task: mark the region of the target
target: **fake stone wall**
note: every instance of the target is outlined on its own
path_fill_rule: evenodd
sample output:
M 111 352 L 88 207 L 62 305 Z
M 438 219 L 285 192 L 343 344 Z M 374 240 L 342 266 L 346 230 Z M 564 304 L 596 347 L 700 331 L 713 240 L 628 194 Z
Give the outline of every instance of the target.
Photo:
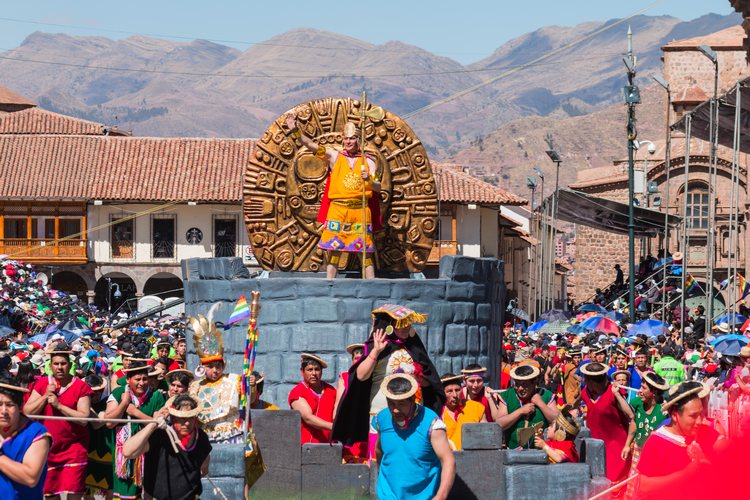
M 251 279 L 240 258 L 189 259 L 182 262 L 185 293 L 185 311 L 188 316 L 213 312 L 213 321 L 227 321 L 238 298 L 244 294 L 249 301 L 252 290 L 261 291 L 261 308 L 258 324 L 259 336 L 256 369 L 265 375 L 264 399 L 286 409 L 288 392 L 300 381 L 300 353 L 314 353 L 326 361 L 328 367 L 323 374 L 323 379 L 334 385 L 339 374 L 350 367 L 350 358 L 344 350 L 346 345 L 366 341 L 371 325 L 370 311 L 383 303 L 400 303 L 428 315 L 428 322 L 415 326 L 439 373 L 456 372 L 472 362 L 489 367 L 491 381 L 496 385 L 499 375 L 498 349 L 505 294 L 503 263 L 495 259 L 478 259 L 459 256 L 446 256 L 440 261 L 440 279 L 425 280 L 403 279 L 378 279 L 374 280 L 346 279 L 327 280 L 322 278 L 291 274 Z M 242 367 L 247 325 L 246 319 L 223 333 L 228 372 L 239 373 Z M 190 331 L 188 337 L 188 366 L 193 369 L 197 364 Z

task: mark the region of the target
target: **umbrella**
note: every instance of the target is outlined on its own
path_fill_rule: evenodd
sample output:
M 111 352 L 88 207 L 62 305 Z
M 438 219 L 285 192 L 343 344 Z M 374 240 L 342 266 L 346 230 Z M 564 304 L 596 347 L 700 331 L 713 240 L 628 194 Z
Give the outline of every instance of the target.
M 571 325 L 568 321 L 557 320 L 559 321 L 552 321 L 541 327 L 540 332 L 543 333 L 553 334 L 566 332 Z
M 668 325 L 659 320 L 651 319 L 646 319 L 633 324 L 631 328 L 628 331 L 628 335 L 633 337 L 639 334 L 645 335 L 648 337 L 655 337 L 659 335 L 668 333 Z
M 578 308 L 578 312 L 594 312 L 602 314 L 606 314 L 607 310 L 601 306 L 597 304 L 590 303 L 586 303 Z
M 709 344 L 715 347 L 719 343 L 723 341 L 739 341 L 742 345 L 746 345 L 750 342 L 750 338 L 743 335 L 737 334 L 726 334 L 713 339 Z
M 720 353 L 725 356 L 735 356 L 739 355 L 741 348 L 748 343 L 748 339 L 744 336 L 728 334 L 730 335 L 724 335 L 713 341 L 711 343 L 714 347 L 715 351 Z
M 50 338 L 56 334 L 62 335 L 64 337 L 64 341 L 69 344 L 78 339 L 81 336 L 71 332 L 63 330 L 58 330 L 58 331 L 46 333 L 42 333 L 29 338 L 27 342 L 35 342 L 44 345 L 47 341 Z
M 718 325 L 722 323 L 726 323 L 731 326 L 741 324 L 743 324 L 749 319 L 742 315 L 737 313 L 732 313 L 734 314 L 730 314 L 722 316 L 715 321 L 715 324 Z
M 596 316 L 588 319 L 581 323 L 581 326 L 587 330 L 592 330 L 603 333 L 619 335 L 620 329 L 617 323 L 611 319 L 601 316 Z
M 605 314 L 605 317 L 613 320 L 618 322 L 624 318 L 625 314 L 621 312 L 617 311 L 610 311 Z
M 532 332 L 540 330 L 543 326 L 550 322 L 546 320 L 541 320 L 534 323 L 528 327 L 527 332 Z
M 586 333 L 587 329 L 588 328 L 584 327 L 582 323 L 580 323 L 568 327 L 566 331 L 575 334 Z
M 559 309 L 551 309 L 541 314 L 539 318 L 551 321 L 559 321 L 557 320 L 567 321 L 571 316 L 569 312 Z

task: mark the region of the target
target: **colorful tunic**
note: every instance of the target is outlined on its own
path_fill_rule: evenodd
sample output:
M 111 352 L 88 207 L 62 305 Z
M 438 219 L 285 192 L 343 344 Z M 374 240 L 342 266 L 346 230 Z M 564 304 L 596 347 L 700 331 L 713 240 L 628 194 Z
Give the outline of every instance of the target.
M 330 200 L 330 204 L 327 211 L 322 234 L 318 246 L 323 249 L 327 250 L 349 252 L 362 252 L 364 244 L 367 252 L 375 252 L 372 240 L 372 217 L 369 205 L 363 210 L 362 204 L 363 184 L 366 200 L 373 198 L 372 177 L 367 182 L 362 179 L 361 171 L 363 160 L 361 156 L 357 158 L 353 166 L 343 153 L 339 153 L 330 174 L 327 189 L 327 195 Z M 363 224 L 367 225 L 366 240 L 363 242 Z
M 562 462 L 579 463 L 579 457 L 576 446 L 574 441 L 561 441 L 551 440 L 544 443 L 551 448 L 562 452 L 564 456 Z M 551 462 L 554 462 L 550 459 L 547 459 Z
M 19 429 L 2 444 L 3 455 L 16 462 L 22 463 L 25 455 L 32 444 L 40 439 L 48 438 L 52 443 L 52 437 L 48 431 L 42 424 L 28 420 L 23 416 Z M 39 480 L 35 486 L 28 487 L 13 481 L 4 474 L 0 473 L 0 498 L 8 500 L 43 499 L 43 488 L 46 481 L 47 471 L 44 467 Z
M 113 458 L 113 489 L 114 497 L 125 499 L 136 498 L 140 495 L 143 478 L 143 456 L 133 459 L 126 459 L 122 453 L 122 446 L 127 439 L 138 432 L 142 428 L 137 419 L 132 419 L 133 423 L 120 425 L 115 428 L 111 451 Z M 151 416 L 165 405 L 165 401 L 161 393 L 149 391 L 140 399 L 131 393 L 131 402 L 144 414 Z M 108 398 L 108 402 L 113 401 L 119 405 L 126 390 L 130 391 L 129 385 L 125 387 L 117 387 Z
M 207 410 L 199 414 L 199 420 L 211 443 L 237 443 L 242 442 L 243 436 L 240 420 L 239 401 L 240 377 L 235 374 L 224 374 L 217 381 L 211 382 L 205 379 L 193 382 L 190 387 L 190 395 L 206 406 Z
M 478 399 L 469 395 L 468 390 L 464 387 L 463 392 L 465 398 L 476 402 L 482 404 L 485 410 L 485 415 L 487 422 L 494 422 L 491 411 L 490 404 L 484 392 L 483 391 L 481 395 Z
M 637 468 L 639 473 L 648 477 L 663 477 L 682 470 L 690 464 L 691 459 L 688 454 L 685 438 L 671 433 L 665 427 L 661 427 L 651 434 L 644 445 L 642 450 Z M 669 484 L 668 495 L 666 490 L 662 492 L 653 492 L 649 495 L 639 494 L 639 498 L 665 498 L 662 494 L 672 497 L 680 494 L 679 489 L 689 485 L 691 481 L 675 482 Z
M 379 469 L 377 484 L 377 497 L 382 500 L 399 499 L 432 499 L 439 489 L 441 470 L 441 464 L 432 446 L 431 437 L 435 422 L 439 419 L 436 413 L 418 404 L 416 415 L 404 430 L 394 424 L 390 411 L 385 409 L 378 413 L 374 423 L 379 432 L 380 444 L 383 454 Z
M 112 453 L 114 437 L 113 430 L 105 425 L 97 429 L 90 427 L 90 441 L 88 455 L 88 462 L 87 473 L 85 483 L 90 495 L 112 489 L 113 475 L 113 458 Z M 106 410 L 106 399 L 102 401 L 92 404 L 92 409 L 97 415 Z
M 53 437 L 53 441 L 47 461 L 47 475 L 44 487 L 44 495 L 58 495 L 63 493 L 80 494 L 85 493 L 85 479 L 88 460 L 89 430 L 87 426 L 82 426 L 70 421 L 54 420 L 44 420 L 44 425 Z M 91 388 L 80 379 L 73 377 L 70 383 L 65 387 L 56 386 L 55 392 L 61 405 L 76 410 L 79 399 L 93 395 Z M 40 395 L 44 395 L 49 384 L 57 385 L 57 381 L 52 376 L 40 377 L 33 389 Z M 51 416 L 65 416 L 60 412 L 47 403 L 40 414 Z
M 288 402 L 291 408 L 292 403 L 300 399 L 304 399 L 308 404 L 314 415 L 328 422 L 333 422 L 333 409 L 335 404 L 336 394 L 335 388 L 326 382 L 321 382 L 322 390 L 320 395 L 308 387 L 304 382 L 300 382 L 289 392 Z M 329 443 L 331 431 L 314 428 L 303 421 L 301 423 L 301 443 Z
M 609 385 L 595 402 L 591 399 L 586 388 L 582 391 L 581 396 L 587 407 L 587 415 L 586 419 L 587 425 L 591 432 L 591 438 L 604 440 L 606 454 L 605 458 L 606 470 L 606 475 L 610 481 L 619 482 L 627 477 L 630 467 L 630 459 L 623 461 L 620 455 L 627 439 L 627 431 L 629 424 L 629 418 L 618 408 L 616 399 Z
M 462 450 L 462 427 L 464 423 L 477 423 L 481 422 L 485 410 L 482 404 L 468 399 L 463 406 L 458 408 L 456 412 L 451 411 L 446 407 L 443 408 L 442 419 L 446 426 L 446 430 L 449 441 L 453 450 Z
M 652 432 L 659 428 L 660 424 L 665 420 L 666 416 L 663 412 L 660 404 L 655 404 L 652 408 L 650 413 L 646 413 L 643 402 L 640 397 L 636 397 L 631 404 L 635 414 L 636 432 L 634 440 L 637 445 L 642 448 Z
M 537 406 L 534 413 L 531 417 L 521 418 L 514 424 L 503 430 L 504 432 L 504 441 L 509 449 L 515 449 L 521 447 L 525 449 L 529 449 L 533 448 L 533 439 L 525 443 L 520 443 L 517 434 L 519 428 L 532 426 L 538 423 L 542 423 L 542 428 L 546 429 L 549 425 L 542 411 Z M 506 405 L 508 414 L 520 409 L 523 404 L 519 399 L 514 388 L 512 388 L 500 393 L 501 402 Z M 553 394 L 549 391 L 545 389 L 540 389 L 543 402 L 547 404 L 552 400 Z

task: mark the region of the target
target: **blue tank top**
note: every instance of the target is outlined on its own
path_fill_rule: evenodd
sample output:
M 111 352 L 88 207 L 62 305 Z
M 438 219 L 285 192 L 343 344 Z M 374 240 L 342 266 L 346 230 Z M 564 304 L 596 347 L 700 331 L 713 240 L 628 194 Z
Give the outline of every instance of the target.
M 5 456 L 17 462 L 22 462 L 27 451 L 32 444 L 39 439 L 48 438 L 52 441 L 51 436 L 43 425 L 39 423 L 27 420 L 20 430 L 7 441 L 3 444 L 2 449 Z M 27 487 L 13 481 L 4 474 L 0 472 L 0 498 L 4 499 L 43 499 L 43 488 L 45 483 L 47 472 L 46 462 L 38 483 L 33 487 Z
M 436 494 L 440 484 L 441 464 L 433 449 L 430 439 L 430 430 L 434 421 L 439 418 L 435 412 L 420 405 L 416 415 L 407 428 L 401 429 L 394 425 L 389 408 L 383 410 L 375 417 L 383 454 L 379 469 L 377 488 L 377 495 L 380 500 L 393 499 L 431 499 Z

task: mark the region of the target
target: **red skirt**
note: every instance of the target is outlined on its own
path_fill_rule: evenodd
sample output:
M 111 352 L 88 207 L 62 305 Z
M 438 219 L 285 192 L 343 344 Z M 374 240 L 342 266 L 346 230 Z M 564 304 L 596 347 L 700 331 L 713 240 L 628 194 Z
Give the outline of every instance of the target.
M 76 464 L 49 464 L 48 466 L 46 479 L 43 490 L 45 495 L 60 495 L 64 493 L 73 494 L 82 494 L 86 491 L 85 481 L 87 466 L 87 462 Z

